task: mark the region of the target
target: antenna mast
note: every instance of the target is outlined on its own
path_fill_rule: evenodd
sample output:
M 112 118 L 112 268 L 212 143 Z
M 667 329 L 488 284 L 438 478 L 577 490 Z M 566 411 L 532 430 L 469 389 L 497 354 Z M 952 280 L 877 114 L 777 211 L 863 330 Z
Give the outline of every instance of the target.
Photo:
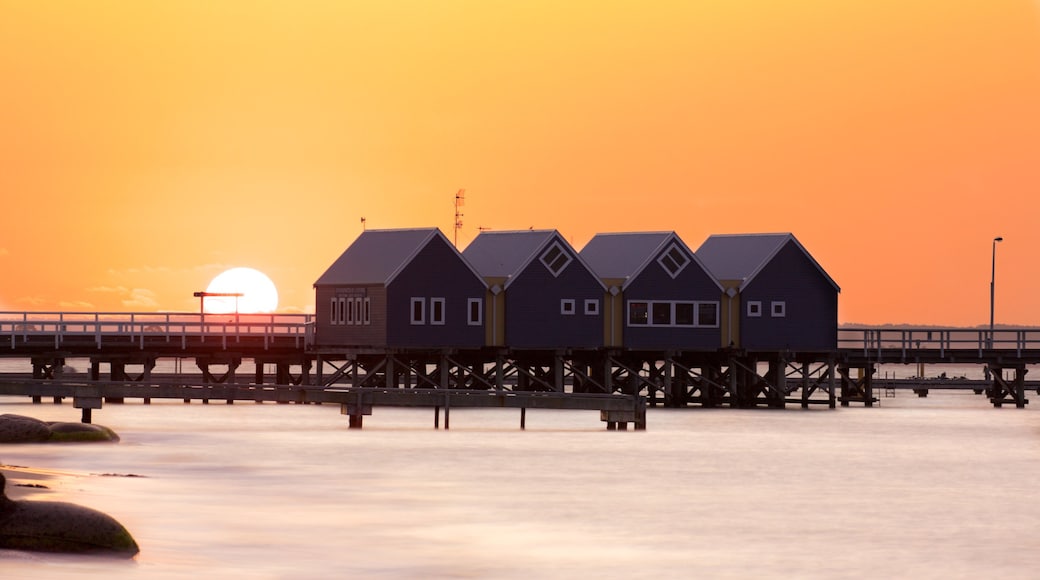
M 464 205 L 465 189 L 460 189 L 456 192 L 454 205 L 455 207 L 454 232 L 454 245 L 458 248 L 458 232 L 461 228 L 463 224 L 462 220 L 463 214 L 460 208 Z

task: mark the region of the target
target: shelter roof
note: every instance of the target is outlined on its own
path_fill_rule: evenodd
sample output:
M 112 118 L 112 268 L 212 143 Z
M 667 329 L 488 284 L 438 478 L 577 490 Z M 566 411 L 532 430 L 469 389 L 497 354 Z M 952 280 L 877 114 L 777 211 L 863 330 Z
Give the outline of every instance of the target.
M 594 272 L 582 258 L 580 254 L 555 230 L 484 231 L 479 234 L 461 254 L 482 277 L 507 277 L 506 287 L 534 260 L 556 239 L 575 257 L 576 261 L 595 276 Z
M 697 256 L 713 275 L 720 280 L 741 280 L 740 289 L 746 287 L 754 278 L 788 242 L 793 242 L 800 251 L 804 253 L 825 279 L 839 292 L 839 287 L 820 265 L 791 233 L 771 233 L 767 234 L 722 234 L 709 236 L 696 252 Z
M 438 228 L 365 230 L 325 272 L 313 285 L 348 284 L 389 284 L 393 279 L 433 238 L 440 237 L 447 245 L 452 245 Z

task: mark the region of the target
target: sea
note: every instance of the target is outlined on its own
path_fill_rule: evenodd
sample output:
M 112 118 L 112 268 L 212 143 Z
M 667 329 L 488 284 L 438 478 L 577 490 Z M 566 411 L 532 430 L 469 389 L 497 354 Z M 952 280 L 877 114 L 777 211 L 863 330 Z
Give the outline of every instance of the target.
M 1024 409 L 996 408 L 971 391 L 932 391 L 924 399 L 903 389 L 871 406 L 758 409 L 649 408 L 647 431 L 608 431 L 592 411 L 527 410 L 526 431 L 519 428 L 519 410 L 453 409 L 450 430 L 435 429 L 433 410 L 376 408 L 361 430 L 350 430 L 337 406 L 164 401 L 106 404 L 92 419 L 117 431 L 122 440 L 111 444 L 25 444 L 0 446 L 0 467 L 8 477 L 8 495 L 23 501 L 65 501 L 101 510 L 127 526 L 142 550 L 130 560 L 0 550 L 2 578 L 246 578 L 269 579 L 372 578 L 376 579 L 685 578 L 1037 578 L 1040 564 L 1040 395 Z M 28 398 L 0 397 L 0 411 L 55 421 L 77 421 L 80 413 L 69 404 L 32 404 Z

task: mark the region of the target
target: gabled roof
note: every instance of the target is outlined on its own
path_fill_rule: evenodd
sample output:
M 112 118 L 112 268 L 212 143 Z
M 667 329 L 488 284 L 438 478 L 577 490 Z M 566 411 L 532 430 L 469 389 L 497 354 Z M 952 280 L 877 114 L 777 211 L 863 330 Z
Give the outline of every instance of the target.
M 690 256 L 695 264 L 710 275 L 712 275 L 696 255 L 673 230 L 672 232 L 636 232 L 602 233 L 593 237 L 581 251 L 581 255 L 597 275 L 603 278 L 626 278 L 623 286 L 627 286 L 672 242 L 682 247 Z M 713 278 L 721 291 L 723 287 Z
M 509 286 L 519 273 L 523 271 L 554 240 L 560 241 L 575 257 L 576 261 L 590 272 L 595 274 L 578 252 L 555 230 L 519 230 L 515 231 L 482 231 L 465 249 L 461 254 L 479 274 L 485 277 L 508 277 L 505 287 Z
M 438 228 L 366 230 L 357 238 L 314 284 L 315 286 L 341 284 L 376 284 L 389 285 L 393 280 L 429 242 L 435 238 L 440 238 L 445 244 L 454 249 L 452 245 Z M 474 275 L 482 281 L 481 276 L 474 270 Z
M 788 242 L 793 242 L 805 255 L 834 289 L 840 292 L 840 288 L 821 266 L 791 233 L 774 233 L 770 234 L 734 234 L 712 235 L 698 248 L 696 255 L 714 276 L 720 280 L 741 280 L 740 289 L 742 291 Z

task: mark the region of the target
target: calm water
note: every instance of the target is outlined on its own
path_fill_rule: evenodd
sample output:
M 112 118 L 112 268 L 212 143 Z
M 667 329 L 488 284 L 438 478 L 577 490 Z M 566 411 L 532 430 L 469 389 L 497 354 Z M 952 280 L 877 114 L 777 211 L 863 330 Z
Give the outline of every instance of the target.
M 350 431 L 335 406 L 164 403 L 107 405 L 93 417 L 121 434 L 122 443 L 111 445 L 11 445 L 0 447 L 0 463 L 55 471 L 49 490 L 24 497 L 68 501 L 106 511 L 129 528 L 143 549 L 132 562 L 0 552 L 0 569 L 6 578 L 222 578 L 681 578 L 891 578 L 1034 578 L 1040 568 L 1040 500 L 1040 396 L 1026 409 L 995 409 L 971 392 L 936 393 L 923 400 L 904 392 L 874 408 L 757 410 L 651 409 L 647 432 L 605 432 L 595 412 L 529 411 L 526 431 L 519 431 L 517 410 L 454 410 L 451 431 L 432 430 L 432 411 L 377 408 L 362 431 Z M 21 399 L 0 398 L 0 413 L 20 413 L 50 420 L 77 420 L 72 405 L 31 405 Z

